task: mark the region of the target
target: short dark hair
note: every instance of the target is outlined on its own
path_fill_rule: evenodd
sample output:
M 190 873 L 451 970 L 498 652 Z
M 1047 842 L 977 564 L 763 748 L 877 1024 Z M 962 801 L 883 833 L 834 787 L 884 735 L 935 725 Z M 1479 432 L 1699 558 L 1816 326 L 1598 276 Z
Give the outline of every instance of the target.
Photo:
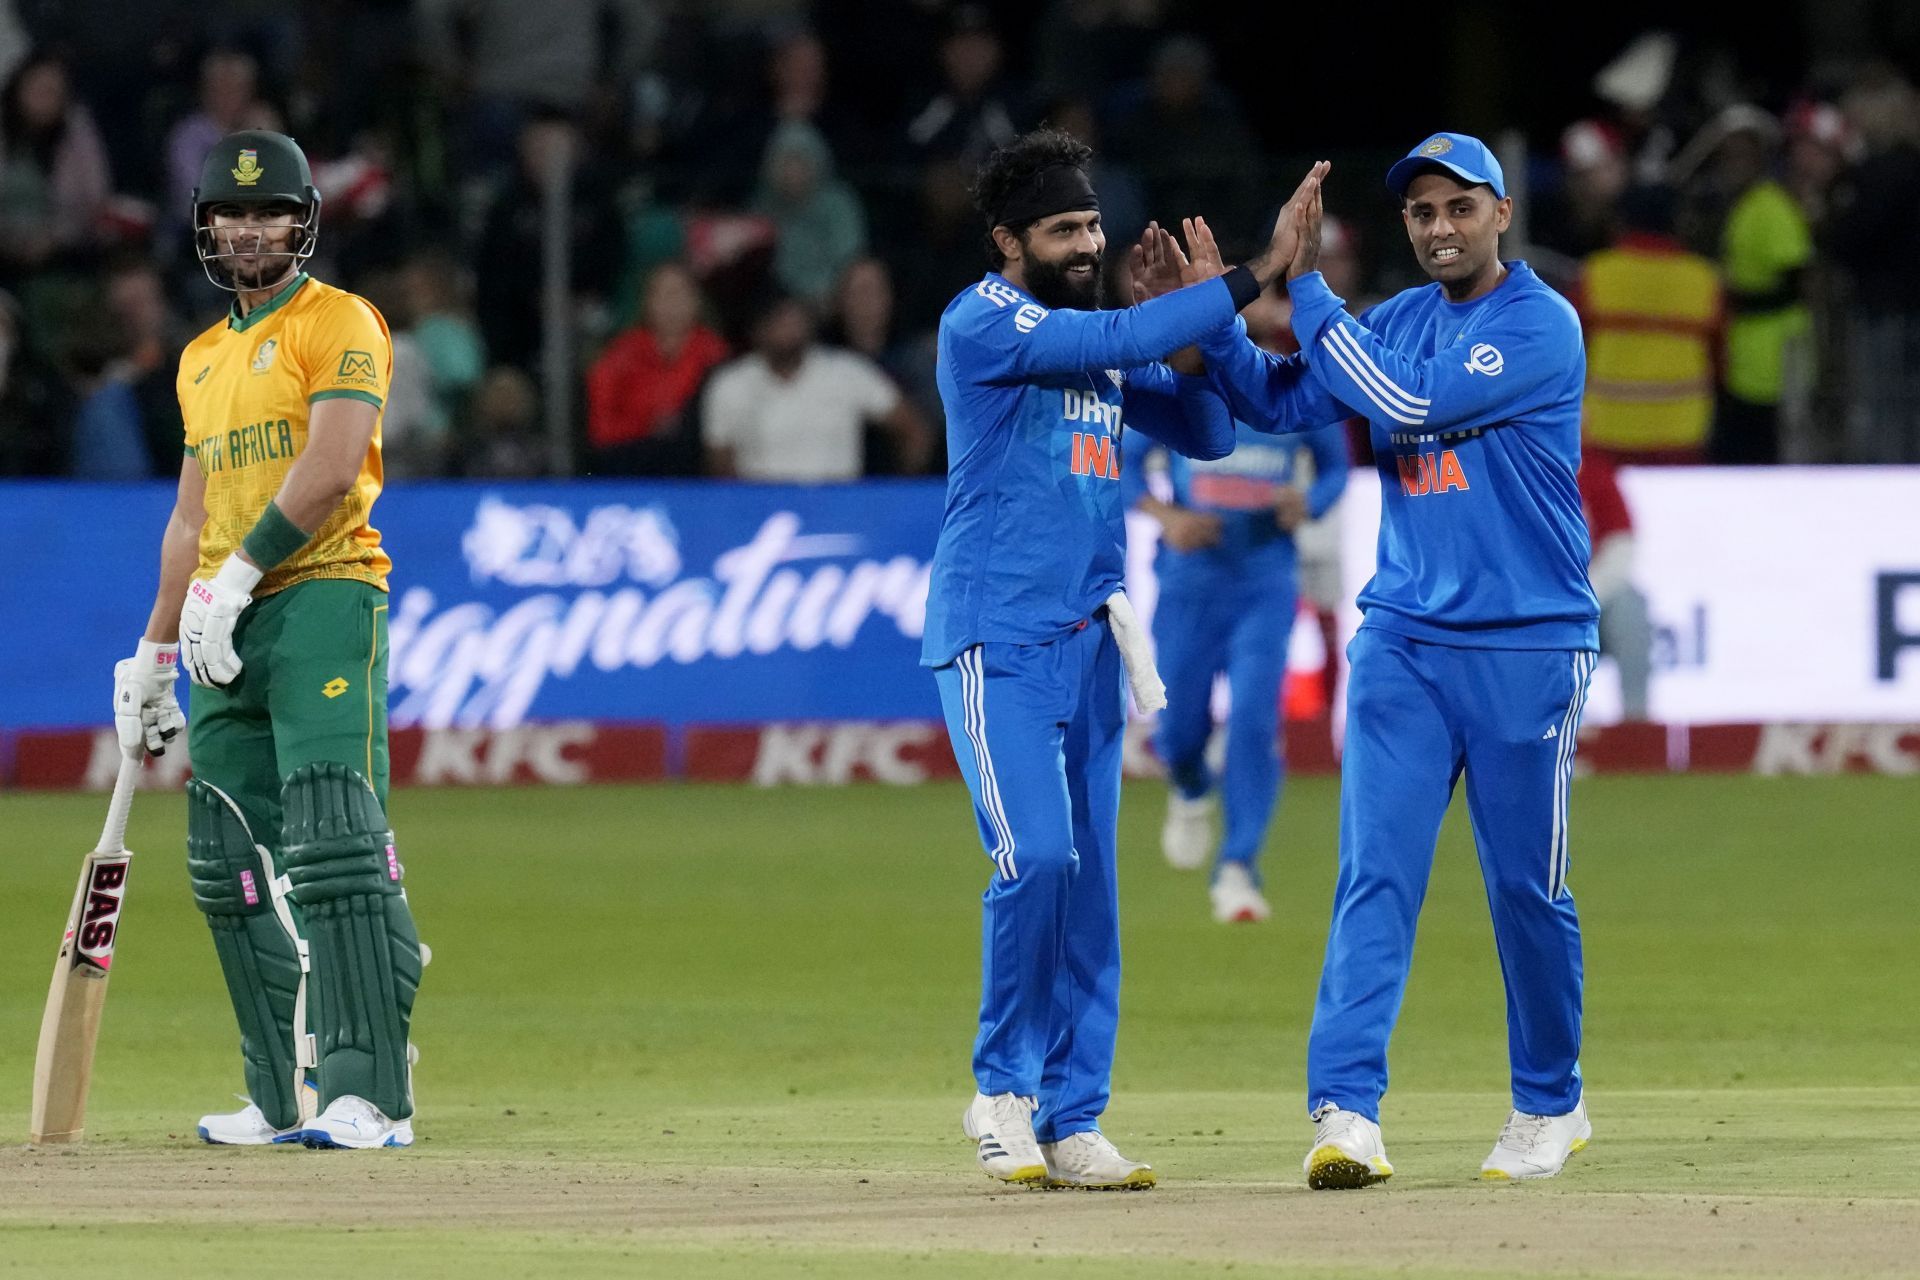
M 1092 149 L 1064 131 L 1046 125 L 1019 136 L 988 155 L 977 170 L 971 193 L 974 205 L 988 221 L 986 244 L 990 268 L 998 271 L 1007 261 L 991 235 L 995 212 L 1004 206 L 1009 193 L 1031 182 L 1036 175 L 1048 169 L 1065 165 L 1087 172 L 1092 162 Z M 1032 220 L 1008 228 L 1023 237 Z

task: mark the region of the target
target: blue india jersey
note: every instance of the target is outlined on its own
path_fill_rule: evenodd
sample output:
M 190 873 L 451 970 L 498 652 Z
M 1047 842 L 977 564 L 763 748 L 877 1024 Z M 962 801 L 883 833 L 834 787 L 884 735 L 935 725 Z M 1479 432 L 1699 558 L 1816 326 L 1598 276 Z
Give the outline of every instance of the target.
M 1304 486 L 1309 519 L 1322 517 L 1344 491 L 1349 464 L 1344 428 L 1336 425 L 1284 437 L 1236 422 L 1234 451 L 1220 459 L 1192 459 L 1169 452 L 1167 459 L 1168 482 L 1176 505 L 1219 517 L 1221 534 L 1218 544 L 1193 551 L 1178 551 L 1162 542 L 1156 552 L 1155 572 L 1162 594 L 1247 593 L 1291 582 L 1298 561 L 1293 534 L 1281 529 L 1274 517 L 1275 494 L 1283 486 Z M 1128 459 L 1129 474 L 1145 471 L 1145 450 L 1133 450 Z M 1143 473 L 1129 487 L 1129 506 L 1146 487 Z
M 979 642 L 1044 643 L 1083 625 L 1123 581 L 1125 542 L 1122 458 L 1128 428 L 1163 442 L 1177 452 L 1199 457 L 1221 457 L 1233 448 L 1233 426 L 1224 401 L 1205 378 L 1182 377 L 1157 359 L 1231 323 L 1237 306 L 1227 284 L 1217 279 L 1114 312 L 1050 309 L 995 272 L 950 302 L 939 324 L 937 380 L 946 414 L 949 469 L 943 521 L 932 567 L 921 662 L 937 668 Z
M 1293 326 L 1303 354 L 1282 358 L 1260 351 L 1231 326 L 1202 342 L 1210 377 L 1242 420 L 1275 431 L 1305 431 L 1357 413 L 1368 419 L 1383 498 L 1376 573 L 1358 597 L 1365 625 L 1436 643 L 1499 648 L 1596 649 L 1598 607 L 1588 582 L 1589 540 L 1577 486 L 1585 360 L 1579 324 L 1572 307 L 1522 262 L 1511 262 L 1505 279 L 1489 295 L 1465 304 L 1450 303 L 1437 283 L 1409 290 L 1351 318 L 1317 272 L 1292 281 Z

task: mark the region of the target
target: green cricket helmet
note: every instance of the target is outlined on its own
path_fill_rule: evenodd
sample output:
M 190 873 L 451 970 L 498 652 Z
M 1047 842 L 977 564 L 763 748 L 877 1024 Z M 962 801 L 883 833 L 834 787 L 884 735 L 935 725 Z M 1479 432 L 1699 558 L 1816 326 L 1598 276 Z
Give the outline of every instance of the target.
M 313 184 L 308 160 L 292 137 L 268 130 L 246 130 L 227 135 L 208 153 L 192 196 L 195 250 L 211 283 L 232 293 L 243 287 L 225 267 L 225 260 L 236 255 L 216 244 L 210 221 L 212 208 L 223 205 L 290 204 L 302 215 L 286 252 L 257 253 L 253 256 L 287 258 L 286 270 L 275 278 L 246 288 L 269 288 L 292 277 L 314 252 L 317 242 L 321 196 Z

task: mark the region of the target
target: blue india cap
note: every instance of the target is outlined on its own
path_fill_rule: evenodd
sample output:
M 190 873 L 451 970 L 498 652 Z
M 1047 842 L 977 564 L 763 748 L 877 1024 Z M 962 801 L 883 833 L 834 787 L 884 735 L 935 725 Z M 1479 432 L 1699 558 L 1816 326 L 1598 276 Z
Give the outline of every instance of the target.
M 1387 187 L 1403 199 L 1407 188 L 1415 176 L 1431 167 L 1442 168 L 1469 185 L 1488 184 L 1496 197 L 1504 199 L 1506 195 L 1503 170 L 1493 152 L 1480 140 L 1469 135 L 1443 132 L 1432 135 L 1392 166 L 1387 176 Z

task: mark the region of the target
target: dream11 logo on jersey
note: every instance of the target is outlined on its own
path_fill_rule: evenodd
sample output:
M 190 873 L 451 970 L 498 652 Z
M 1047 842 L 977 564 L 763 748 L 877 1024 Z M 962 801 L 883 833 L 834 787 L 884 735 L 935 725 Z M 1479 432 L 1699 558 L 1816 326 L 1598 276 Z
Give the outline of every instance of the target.
M 1070 423 L 1085 422 L 1092 430 L 1075 430 L 1070 433 L 1070 469 L 1073 475 L 1090 475 L 1116 481 L 1121 478 L 1121 452 L 1120 445 L 1123 412 L 1121 404 L 1107 402 L 1094 390 L 1064 389 L 1063 394 L 1063 420 Z M 1116 388 L 1124 388 L 1122 376 L 1116 369 L 1105 372 Z
M 488 495 L 477 507 L 460 544 L 473 582 L 535 589 L 503 609 L 475 600 L 441 603 L 432 588 L 412 586 L 394 604 L 390 641 L 394 725 L 505 729 L 520 724 L 547 682 L 591 669 L 603 673 L 852 645 L 869 619 L 888 618 L 902 637 L 917 641 L 923 630 L 931 564 L 909 555 L 861 559 L 862 537 L 850 533 L 802 534 L 799 514 L 780 510 L 766 516 L 747 541 L 721 551 L 706 574 L 685 573 L 678 532 L 663 507 L 595 506 L 581 522 L 562 506 L 510 503 Z

